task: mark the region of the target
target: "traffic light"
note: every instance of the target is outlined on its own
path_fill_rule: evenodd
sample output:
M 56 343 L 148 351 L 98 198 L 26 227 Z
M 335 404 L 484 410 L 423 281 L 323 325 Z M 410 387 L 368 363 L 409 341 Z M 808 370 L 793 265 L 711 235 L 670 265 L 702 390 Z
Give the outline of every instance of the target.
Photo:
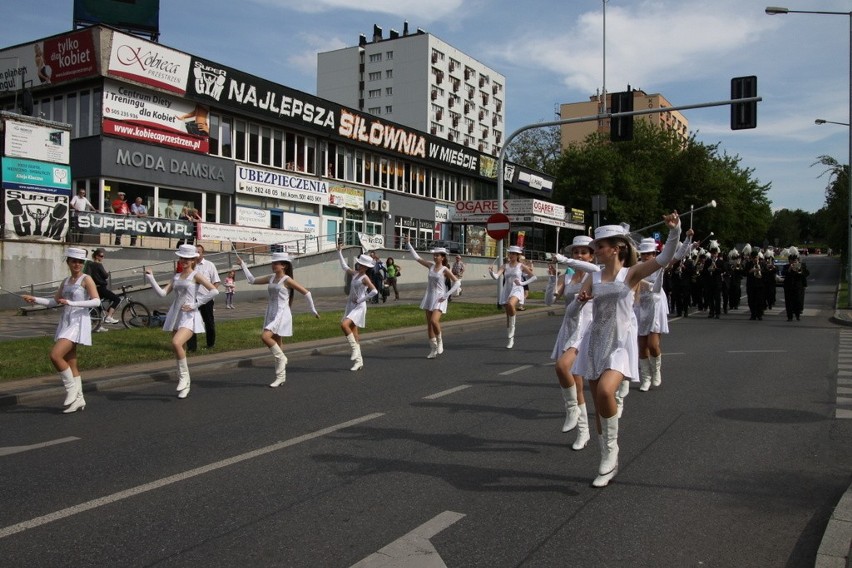
M 633 138 L 633 116 L 612 118 L 610 128 L 610 137 L 612 142 L 623 141 L 631 141 Z M 611 98 L 611 113 L 632 112 L 634 99 L 632 90 L 627 92 L 612 93 Z
M 731 103 L 731 129 L 735 130 L 756 128 L 757 118 L 757 102 L 736 103 Z M 757 96 L 757 76 L 746 76 L 744 77 L 736 77 L 731 80 L 731 100 L 755 97 Z

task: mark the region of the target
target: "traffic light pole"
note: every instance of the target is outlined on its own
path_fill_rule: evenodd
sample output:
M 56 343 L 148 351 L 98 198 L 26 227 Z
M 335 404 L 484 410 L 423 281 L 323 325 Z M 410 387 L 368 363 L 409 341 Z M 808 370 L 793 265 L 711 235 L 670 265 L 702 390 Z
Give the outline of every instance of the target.
M 736 99 L 661 108 L 645 109 L 636 111 L 613 113 L 605 113 L 596 115 L 536 123 L 523 126 L 512 132 L 507 138 L 498 155 L 497 176 L 498 212 L 504 213 L 504 164 L 506 151 L 513 139 L 527 130 L 608 119 L 629 117 L 652 114 L 661 114 L 667 112 L 732 105 L 740 103 L 761 102 L 763 97 L 750 97 Z M 497 256 L 498 260 L 503 260 L 503 239 L 497 242 Z M 498 302 L 499 298 L 499 279 L 498 281 Z M 849 208 L 852 210 L 852 200 Z M 849 239 L 852 243 L 852 235 Z M 852 302 L 852 294 L 849 301 Z M 851 249 L 848 254 L 852 254 Z

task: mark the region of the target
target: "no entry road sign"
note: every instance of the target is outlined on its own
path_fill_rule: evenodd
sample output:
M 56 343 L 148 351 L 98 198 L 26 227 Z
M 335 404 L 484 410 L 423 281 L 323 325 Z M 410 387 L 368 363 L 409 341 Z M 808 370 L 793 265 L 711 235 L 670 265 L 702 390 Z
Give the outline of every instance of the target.
M 499 213 L 495 213 L 488 217 L 486 227 L 487 234 L 492 238 L 496 240 L 500 240 L 506 237 L 510 231 L 510 220 L 505 214 Z

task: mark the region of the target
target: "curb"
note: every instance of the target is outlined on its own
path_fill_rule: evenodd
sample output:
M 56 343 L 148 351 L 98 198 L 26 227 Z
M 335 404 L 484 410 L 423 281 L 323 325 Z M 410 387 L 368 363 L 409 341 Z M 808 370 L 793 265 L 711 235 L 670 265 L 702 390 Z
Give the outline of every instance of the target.
M 173 359 L 131 365 L 124 369 L 122 376 L 114 376 L 120 370 L 115 367 L 98 369 L 87 373 L 88 377 L 84 384 L 84 392 L 101 392 L 123 387 L 156 382 L 168 382 L 176 380 L 176 371 Z M 268 349 L 262 347 L 254 349 L 218 353 L 192 357 L 192 370 L 253 368 L 272 364 Z M 63 387 L 57 383 L 55 374 L 32 379 L 41 386 L 32 386 L 14 390 L 14 381 L 10 382 L 7 392 L 0 384 L 0 408 L 42 401 L 49 398 L 60 398 L 65 392 Z M 338 337 L 291 344 L 292 348 L 287 351 L 288 358 L 310 356 L 348 351 L 348 345 Z M 361 346 L 384 345 L 411 341 L 414 336 L 424 331 L 425 326 L 413 326 L 369 333 L 362 337 Z M 442 328 L 463 331 L 479 330 L 484 322 L 501 321 L 505 318 L 504 312 L 495 315 L 443 323 Z M 528 319 L 557 315 L 553 310 L 543 308 L 517 313 L 518 319 Z

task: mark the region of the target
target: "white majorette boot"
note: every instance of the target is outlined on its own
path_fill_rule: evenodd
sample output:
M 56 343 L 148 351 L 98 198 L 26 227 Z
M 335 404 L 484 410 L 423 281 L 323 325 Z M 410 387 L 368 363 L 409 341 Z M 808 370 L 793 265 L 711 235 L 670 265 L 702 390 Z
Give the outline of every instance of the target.
M 269 386 L 273 388 L 278 387 L 286 381 L 286 366 L 288 361 L 286 356 L 281 349 L 279 345 L 275 345 L 269 348 L 275 359 L 275 373 L 276 379 Z
M 77 397 L 77 384 L 70 367 L 58 373 L 66 392 L 66 396 L 62 406 L 69 406 Z
M 601 418 L 602 435 L 601 458 L 598 473 L 592 484 L 595 487 L 605 487 L 614 478 L 618 471 L 618 457 L 619 449 L 617 440 L 618 436 L 618 419 L 616 415 L 610 418 Z
M 651 356 L 650 358 L 652 378 L 652 385 L 656 387 L 661 386 L 661 361 L 662 355 L 655 357 Z
M 578 451 L 584 449 L 590 440 L 588 417 L 586 403 L 578 405 L 579 413 L 577 424 L 577 437 L 571 448 Z
M 177 366 L 178 364 L 178 375 L 179 381 L 176 389 L 178 392 L 177 398 L 184 399 L 189 395 L 191 381 L 188 367 L 187 358 L 178 359 Z
M 355 338 L 354 334 L 350 334 L 346 336 L 346 337 L 352 351 L 350 356 L 350 360 L 355 361 L 357 357 L 355 352 L 360 350 L 360 347 Z
M 639 358 L 640 386 L 639 391 L 646 392 L 650 389 L 652 378 L 651 361 L 647 358 Z
M 577 389 L 576 384 L 570 387 L 561 389 L 566 413 L 565 421 L 562 427 L 562 432 L 564 433 L 573 430 L 577 425 L 579 417 L 579 410 L 577 398 Z
M 436 340 L 437 338 L 437 354 L 440 355 L 444 352 L 444 349 L 442 339 L 442 335 L 438 334 Z
M 430 338 L 430 351 L 428 355 L 427 354 L 427 359 L 433 359 L 437 357 L 438 351 L 438 344 L 436 338 Z
M 623 379 L 619 387 L 616 391 L 615 396 L 617 407 L 617 412 L 616 417 L 619 418 L 622 416 L 624 405 L 624 399 L 629 393 L 630 382 L 629 379 Z
M 74 384 L 74 390 L 76 394 L 75 398 L 68 407 L 62 411 L 67 414 L 75 412 L 78 410 L 84 410 L 86 405 L 83 394 L 81 377 L 71 377 Z M 70 367 L 67 371 L 70 375 L 71 372 Z
M 513 348 L 514 343 L 515 329 L 516 316 L 512 316 L 509 318 L 508 333 L 508 341 L 507 348 L 509 349 Z

